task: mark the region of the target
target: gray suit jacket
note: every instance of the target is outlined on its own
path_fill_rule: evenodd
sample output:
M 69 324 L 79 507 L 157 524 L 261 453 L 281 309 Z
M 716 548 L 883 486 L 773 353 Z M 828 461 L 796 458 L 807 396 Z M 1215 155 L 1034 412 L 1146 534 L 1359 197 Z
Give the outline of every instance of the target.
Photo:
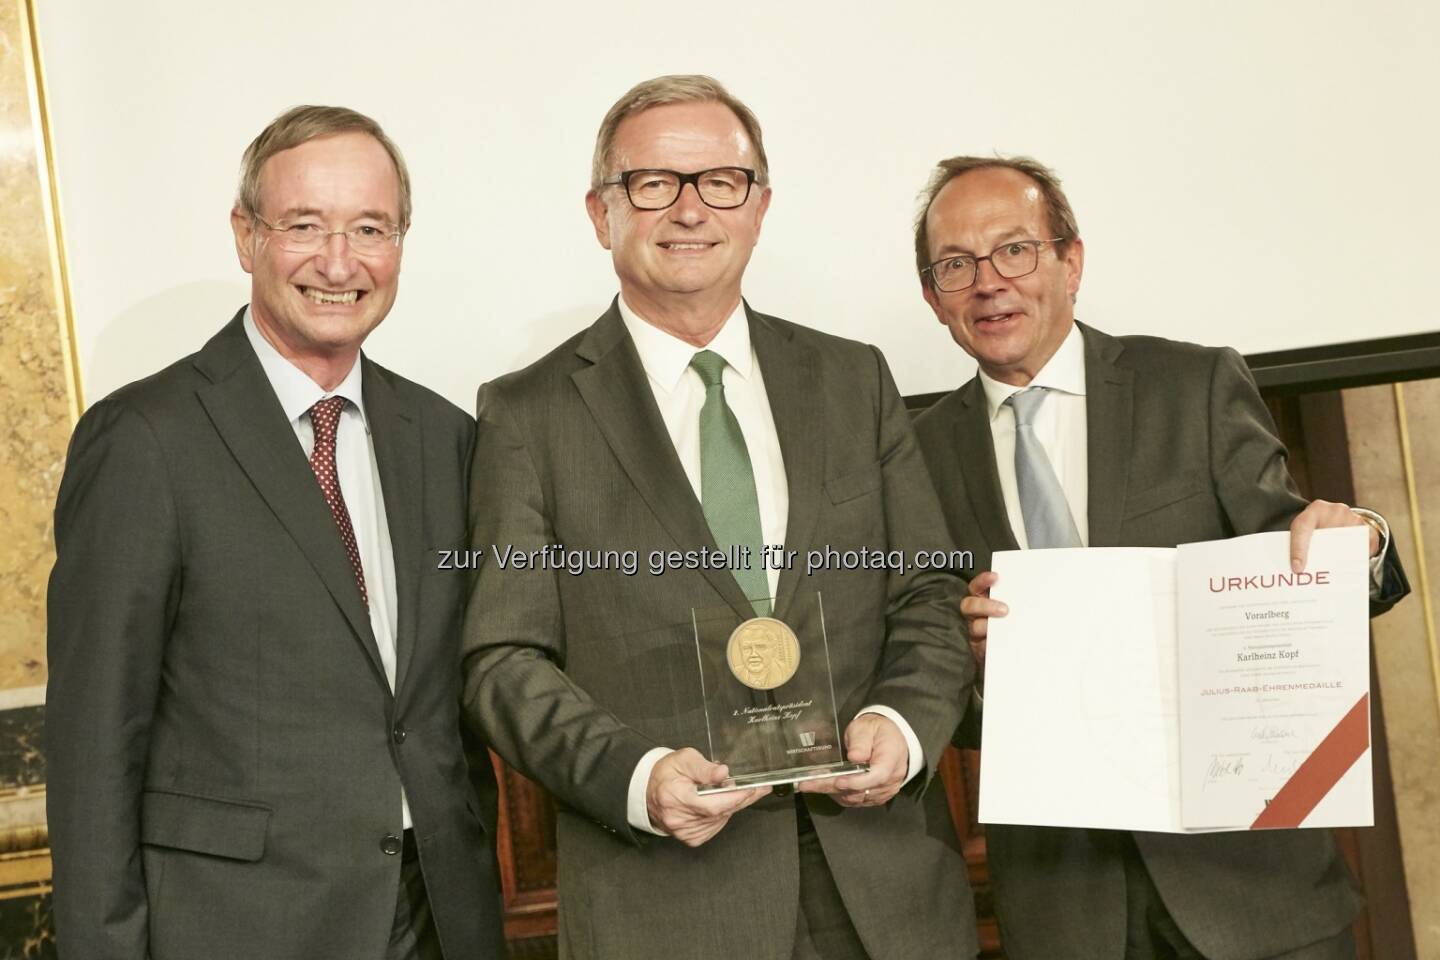
M 1208 348 L 1150 337 L 1112 337 L 1083 325 L 1087 392 L 1089 545 L 1094 546 L 1167 546 L 1285 528 L 1304 505 L 1286 468 L 1286 453 L 1243 360 L 1234 350 Z M 1290 830 L 1193 836 L 1136 833 L 1132 837 L 1168 909 L 1190 941 L 1212 960 L 1247 960 L 1273 956 L 1338 932 L 1352 921 L 1361 904 L 1328 830 Z M 1016 960 L 1111 960 L 1124 952 L 1126 906 L 1122 854 L 1128 836 L 1105 831 L 990 825 L 986 830 L 996 909 L 1007 955 Z M 961 548 L 974 551 L 974 566 L 965 575 L 989 569 L 992 551 L 1017 548 L 1000 489 L 986 402 L 978 376 L 919 416 L 915 427 L 952 533 Z M 1374 612 L 1388 608 L 1409 589 L 1392 555 L 1387 557 L 1386 582 Z M 968 719 L 961 739 L 978 746 L 978 724 Z
M 401 785 L 410 803 L 425 880 L 446 956 L 459 960 L 502 955 L 492 825 L 468 780 L 460 733 L 458 651 L 465 578 L 436 570 L 435 549 L 463 539 L 472 420 L 440 397 L 364 359 L 364 391 L 393 543 L 399 614 L 396 695 L 391 696 L 366 612 L 328 506 L 237 317 L 198 353 L 111 395 L 88 411 L 75 430 L 56 509 L 57 558 L 49 589 L 48 808 L 54 864 L 57 937 L 61 955 L 76 960 L 343 960 L 382 956 L 394 918 L 401 857 L 382 851 L 384 838 L 401 834 Z
M 652 577 L 642 569 L 649 550 L 715 547 L 703 513 L 671 443 L 632 342 L 614 305 L 596 323 L 532 366 L 481 388 L 472 494 L 473 547 L 532 550 L 553 542 L 581 550 L 638 549 L 640 574 L 501 570 L 493 560 L 481 565 L 465 628 L 466 708 L 501 755 L 558 797 L 561 956 L 633 960 L 738 956 L 789 960 L 797 924 L 798 878 L 795 800 L 773 796 L 736 815 L 716 837 L 697 849 L 630 829 L 625 813 L 629 780 L 641 756 L 654 746 L 705 748 L 705 733 L 690 609 L 728 604 L 741 616 L 753 615 L 730 571 L 679 570 Z M 907 719 L 924 748 L 928 769 L 887 807 L 844 810 L 826 798 L 805 799 L 851 920 L 875 960 L 974 956 L 976 943 L 967 875 L 948 822 L 927 833 L 925 805 L 944 810 L 943 790 L 923 790 L 960 715 L 974 670 L 957 613 L 959 578 L 934 571 L 826 570 L 806 578 L 803 563 L 781 574 L 775 615 L 783 619 L 814 591 L 822 592 L 841 724 L 869 703 L 887 704 Z M 751 336 L 765 379 L 785 464 L 789 493 L 788 549 L 860 547 L 947 550 L 950 545 L 905 412 L 880 354 L 871 348 L 749 312 Z

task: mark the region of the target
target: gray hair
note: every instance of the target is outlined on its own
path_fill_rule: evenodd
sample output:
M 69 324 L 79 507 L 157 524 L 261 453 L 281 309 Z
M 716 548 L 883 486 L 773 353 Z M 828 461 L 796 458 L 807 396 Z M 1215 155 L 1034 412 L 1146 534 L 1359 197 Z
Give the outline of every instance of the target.
M 400 151 L 375 120 L 354 110 L 342 107 L 305 105 L 292 108 L 274 119 L 247 147 L 242 158 L 241 176 L 236 197 L 236 207 L 253 218 L 259 215 L 261 171 L 266 161 L 276 154 L 318 138 L 349 132 L 364 133 L 374 138 L 386 151 L 393 163 L 399 180 L 400 222 L 397 226 L 403 231 L 409 227 L 411 216 L 411 190 L 408 171 Z
M 755 152 L 756 181 L 762 188 L 769 184 L 768 165 L 760 124 L 754 113 L 715 79 L 702 75 L 666 75 L 639 83 L 624 94 L 607 112 L 598 131 L 592 163 L 591 187 L 598 190 L 605 178 L 619 125 L 629 116 L 657 106 L 677 103 L 716 102 L 728 107 L 740 122 Z

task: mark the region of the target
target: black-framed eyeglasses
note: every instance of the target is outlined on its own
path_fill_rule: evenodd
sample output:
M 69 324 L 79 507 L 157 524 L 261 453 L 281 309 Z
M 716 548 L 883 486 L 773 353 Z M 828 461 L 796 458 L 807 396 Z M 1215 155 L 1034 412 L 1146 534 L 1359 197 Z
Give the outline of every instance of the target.
M 665 169 L 639 169 L 619 172 L 615 179 L 603 181 L 603 185 L 622 185 L 630 202 L 638 210 L 663 210 L 674 204 L 686 184 L 693 184 L 702 202 L 714 209 L 731 209 L 744 205 L 757 176 L 753 169 L 734 167 L 719 167 L 687 174 Z
M 362 224 L 343 230 L 326 230 L 323 225 L 313 220 L 304 219 L 292 222 L 279 221 L 273 225 L 255 213 L 254 219 L 262 226 L 276 234 L 282 247 L 292 252 L 303 253 L 316 253 L 323 249 L 331 235 L 344 235 L 355 254 L 374 256 L 389 252 L 393 248 L 398 247 L 404 231 L 389 224 Z
M 958 292 L 969 288 L 976 282 L 979 262 L 989 261 L 998 275 L 1006 279 L 1015 279 L 1028 275 L 1037 269 L 1040 248 L 1047 244 L 1060 242 L 1067 238 L 1058 237 L 1045 240 L 1022 240 L 1010 241 L 997 247 L 988 255 L 978 257 L 966 254 L 956 255 L 937 260 L 923 270 L 921 274 L 928 274 L 935 288 L 944 292 Z

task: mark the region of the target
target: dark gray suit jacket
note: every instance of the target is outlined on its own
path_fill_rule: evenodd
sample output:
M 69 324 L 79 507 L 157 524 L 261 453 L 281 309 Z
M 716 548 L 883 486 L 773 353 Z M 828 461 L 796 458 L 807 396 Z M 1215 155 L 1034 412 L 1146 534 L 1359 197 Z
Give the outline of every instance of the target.
M 198 353 L 112 394 L 87 412 L 76 428 L 56 508 L 57 559 L 49 589 L 48 808 L 54 863 L 56 927 L 60 954 L 74 960 L 349 960 L 382 956 L 394 917 L 401 858 L 381 850 L 386 836 L 401 834 L 401 787 L 410 803 L 427 888 L 446 956 L 459 960 L 502 955 L 490 818 L 468 781 L 460 734 L 458 652 L 465 578 L 435 569 L 436 548 L 463 541 L 472 420 L 443 399 L 363 358 L 365 400 L 388 514 L 398 594 L 397 685 L 392 697 L 363 603 L 329 508 L 237 317 Z
M 467 710 L 504 758 L 547 787 L 561 802 L 558 818 L 561 956 L 626 960 L 743 957 L 790 960 L 798 909 L 797 820 L 794 799 L 771 796 L 735 816 L 717 836 L 698 849 L 630 829 L 625 812 L 629 780 L 641 756 L 654 746 L 706 748 L 691 610 L 729 604 L 740 617 L 754 615 L 729 570 L 675 570 L 662 575 L 503 570 L 489 561 L 481 567 L 465 630 Z M 950 544 L 904 409 L 881 355 L 871 348 L 752 312 L 747 315 L 783 453 L 789 493 L 787 548 L 800 551 L 801 565 L 781 574 L 775 613 L 782 619 L 816 590 L 822 593 L 841 725 L 868 703 L 890 705 L 913 726 L 929 768 L 887 807 L 843 810 L 827 798 L 805 799 L 837 885 L 866 949 L 874 959 L 973 957 L 977 944 L 965 867 L 947 821 L 928 834 L 925 807 L 946 808 L 942 789 L 924 790 L 959 716 L 974 671 L 958 615 L 958 577 L 934 571 L 827 570 L 805 577 L 804 551 L 825 546 L 947 550 Z M 551 542 L 582 550 L 637 549 L 642 562 L 652 549 L 714 548 L 714 541 L 663 423 L 632 341 L 614 305 L 597 322 L 527 369 L 482 387 L 471 508 L 474 547 L 533 550 Z
M 1286 468 L 1286 453 L 1243 360 L 1234 350 L 1208 348 L 1150 337 L 1112 337 L 1083 325 L 1087 395 L 1089 544 L 1093 546 L 1167 546 L 1285 528 L 1304 505 Z M 1196 947 L 1212 960 L 1252 960 L 1284 952 L 1338 932 L 1352 921 L 1361 904 L 1328 830 L 1288 830 L 1196 836 L 1136 833 L 1133 840 L 1176 923 Z M 1124 953 L 1126 907 L 1122 852 L 1127 836 L 1106 831 L 989 825 L 986 831 L 995 902 L 1007 955 L 1014 960 L 1113 960 Z M 989 569 L 992 551 L 1017 548 L 1001 494 L 986 402 L 978 376 L 919 416 L 915 428 L 957 546 L 974 551 L 974 566 L 964 576 Z M 1409 592 L 1391 549 L 1381 598 L 1371 608 L 1379 613 Z M 978 746 L 978 725 L 968 719 L 961 738 Z

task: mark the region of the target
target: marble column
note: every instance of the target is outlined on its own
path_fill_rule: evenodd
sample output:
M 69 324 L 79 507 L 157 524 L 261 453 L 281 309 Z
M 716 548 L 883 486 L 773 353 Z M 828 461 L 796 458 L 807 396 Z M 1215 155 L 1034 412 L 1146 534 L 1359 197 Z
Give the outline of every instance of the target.
M 44 761 L 40 748 L 45 682 L 45 587 L 54 556 L 51 513 L 78 404 L 57 225 L 29 0 L 0 0 L 0 210 L 4 210 L 0 241 L 0 765 L 0 955 L 42 957 L 54 956 L 49 920 L 50 866 L 44 816 Z

